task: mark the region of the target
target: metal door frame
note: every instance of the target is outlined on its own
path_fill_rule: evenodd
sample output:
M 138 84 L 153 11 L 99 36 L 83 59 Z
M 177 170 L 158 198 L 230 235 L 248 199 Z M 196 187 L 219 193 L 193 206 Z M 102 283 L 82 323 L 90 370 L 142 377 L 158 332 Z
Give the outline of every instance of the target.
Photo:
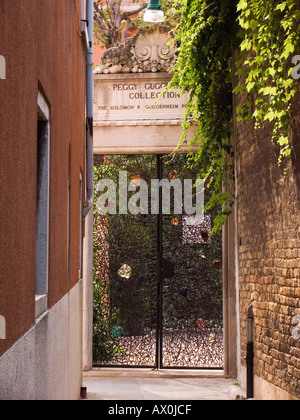
M 163 221 L 162 214 L 162 189 L 160 186 L 159 191 L 159 212 L 157 216 L 157 315 L 156 348 L 156 369 L 163 369 L 163 281 L 162 276 L 163 242 L 163 232 L 162 225 Z M 162 171 L 162 159 L 163 155 L 157 155 L 156 159 L 157 171 L 157 178 L 160 182 L 163 176 Z

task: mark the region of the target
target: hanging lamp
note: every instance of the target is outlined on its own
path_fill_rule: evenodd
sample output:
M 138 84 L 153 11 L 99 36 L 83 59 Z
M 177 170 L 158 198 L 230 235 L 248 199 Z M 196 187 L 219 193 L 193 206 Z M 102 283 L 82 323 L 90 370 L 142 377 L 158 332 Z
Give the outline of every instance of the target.
M 158 23 L 163 22 L 165 21 L 164 14 L 161 8 L 161 5 L 160 0 L 150 0 L 149 6 L 148 6 L 144 15 L 144 21 L 150 23 Z

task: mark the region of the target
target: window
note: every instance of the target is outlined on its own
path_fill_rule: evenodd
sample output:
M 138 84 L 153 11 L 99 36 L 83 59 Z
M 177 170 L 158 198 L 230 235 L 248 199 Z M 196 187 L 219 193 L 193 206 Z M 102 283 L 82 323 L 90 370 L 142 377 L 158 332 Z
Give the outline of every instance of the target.
M 83 213 L 82 198 L 83 190 L 82 173 L 80 173 L 80 177 L 79 196 L 79 279 L 83 278 L 82 277 L 82 258 L 83 254 L 82 250 L 83 242 L 82 228 L 83 222 Z
M 4 79 L 5 81 L 6 77 L 6 61 L 5 57 L 0 55 L 0 79 Z
M 36 177 L 37 181 L 36 188 L 36 273 L 36 318 L 40 316 L 47 308 L 48 282 L 49 250 L 49 196 L 50 162 L 50 125 L 49 120 L 50 114 L 49 107 L 43 95 L 39 91 L 38 98 L 37 133 L 37 156 Z
M 68 290 L 70 287 L 70 254 L 71 246 L 70 239 L 71 225 L 70 227 L 71 219 L 71 146 L 69 143 L 68 169 L 68 184 L 67 205 L 67 245 L 68 265 Z
M 87 49 L 89 48 L 89 39 L 88 30 L 87 13 L 87 9 L 86 0 L 81 0 L 81 32 L 82 40 L 84 44 Z
M 85 20 L 86 18 L 86 0 L 81 0 L 81 15 L 82 20 Z
M 0 340 L 5 340 L 6 338 L 6 321 L 4 316 L 0 316 Z

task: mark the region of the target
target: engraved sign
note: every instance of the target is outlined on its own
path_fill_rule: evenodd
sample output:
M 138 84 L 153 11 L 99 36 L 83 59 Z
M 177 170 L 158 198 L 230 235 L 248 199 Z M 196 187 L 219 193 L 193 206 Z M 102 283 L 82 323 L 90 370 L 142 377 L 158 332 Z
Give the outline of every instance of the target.
M 157 153 L 161 154 L 170 153 L 178 146 L 182 133 L 182 124 L 190 94 L 183 94 L 178 90 L 168 91 L 164 90 L 173 76 L 168 72 L 174 67 L 176 60 L 176 47 L 172 46 L 170 28 L 158 25 L 140 28 L 136 36 L 132 39 L 126 40 L 124 44 L 109 49 L 102 55 L 99 65 L 94 71 L 94 154 L 146 154 Z M 197 126 L 190 128 L 187 141 L 192 139 Z M 188 144 L 180 149 L 181 152 L 188 151 Z
M 182 121 L 185 111 L 189 96 L 188 94 L 181 94 L 179 90 L 168 91 L 162 94 L 163 89 L 167 86 L 171 76 L 167 74 L 159 73 L 153 74 L 103 75 L 95 75 L 95 102 L 94 115 L 95 121 L 112 121 L 121 120 L 125 121 L 138 120 L 178 120 Z

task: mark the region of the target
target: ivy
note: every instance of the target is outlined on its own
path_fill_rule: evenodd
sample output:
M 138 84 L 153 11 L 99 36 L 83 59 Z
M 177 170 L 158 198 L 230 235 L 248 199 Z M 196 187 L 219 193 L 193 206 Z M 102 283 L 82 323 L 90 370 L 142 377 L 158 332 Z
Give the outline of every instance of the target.
M 230 0 L 190 0 L 184 2 L 180 29 L 175 40 L 180 43 L 178 58 L 170 88 L 181 88 L 183 92 L 190 92 L 190 99 L 186 111 L 183 125 L 184 129 L 181 144 L 185 143 L 188 130 L 195 122 L 199 127 L 190 145 L 189 166 L 197 166 L 199 172 L 198 177 L 205 180 L 207 188 L 215 192 L 206 205 L 206 211 L 216 206 L 222 208 L 215 220 L 214 231 L 219 230 L 230 211 L 233 203 L 231 195 L 223 192 L 224 176 L 225 171 L 231 179 L 233 173 L 231 137 L 233 118 L 232 75 L 231 67 L 232 63 L 232 52 L 238 44 L 236 39 L 237 27 L 236 19 L 237 14 L 235 1 Z M 197 147 L 197 154 L 191 151 Z
M 235 93 L 245 93 L 247 97 L 244 105 L 238 108 L 238 119 L 254 120 L 255 128 L 259 129 L 266 122 L 273 124 L 273 143 L 279 145 L 279 163 L 283 162 L 283 158 L 290 156 L 292 148 L 289 132 L 291 104 L 297 90 L 297 81 L 292 77 L 293 69 L 292 61 L 294 56 L 300 47 L 299 36 L 300 24 L 299 26 L 300 12 L 297 8 L 295 0 L 276 1 L 260 0 L 240 0 L 237 9 L 239 13 L 238 21 L 243 31 L 243 40 L 241 44 L 242 59 L 238 63 L 237 75 L 243 80 L 235 89 Z M 250 98 L 254 96 L 254 105 Z
M 214 192 L 206 206 L 206 210 L 218 204 L 221 209 L 215 220 L 214 231 L 218 231 L 231 211 L 234 195 L 224 191 L 224 185 L 233 185 L 234 172 L 232 142 L 233 116 L 233 94 L 243 94 L 245 99 L 244 104 L 237 109 L 238 120 L 253 121 L 256 129 L 260 128 L 265 122 L 273 125 L 273 143 L 279 146 L 279 163 L 291 154 L 291 140 L 289 136 L 289 129 L 291 105 L 296 92 L 297 82 L 293 76 L 293 58 L 299 50 L 299 23 L 300 12 L 296 5 L 296 0 L 183 0 L 181 21 L 175 41 L 180 44 L 178 58 L 170 88 L 181 88 L 183 92 L 190 92 L 190 99 L 185 114 L 183 126 L 183 135 L 179 147 L 187 141 L 188 129 L 193 125 L 197 124 L 197 131 L 190 144 L 189 165 L 198 167 L 199 177 L 205 180 L 207 188 Z M 236 64 L 233 59 L 234 51 L 238 51 L 241 58 Z M 237 75 L 240 84 L 233 87 Z M 195 154 L 192 149 L 198 149 Z

